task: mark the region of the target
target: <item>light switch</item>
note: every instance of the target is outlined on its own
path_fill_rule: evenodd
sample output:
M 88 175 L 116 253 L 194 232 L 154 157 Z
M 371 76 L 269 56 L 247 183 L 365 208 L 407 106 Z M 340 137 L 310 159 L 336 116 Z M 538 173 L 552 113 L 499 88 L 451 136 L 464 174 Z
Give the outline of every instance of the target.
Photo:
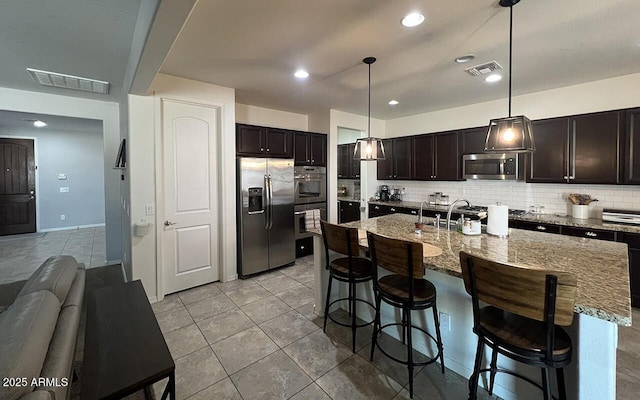
M 63 173 L 61 173 L 57 175 L 57 179 L 60 180 L 65 180 L 67 179 L 67 175 Z
M 151 204 L 146 204 L 145 207 L 145 214 L 148 216 L 154 215 L 155 213 L 155 206 L 152 202 Z
M 68 193 L 69 191 L 69 187 L 60 187 L 60 193 Z

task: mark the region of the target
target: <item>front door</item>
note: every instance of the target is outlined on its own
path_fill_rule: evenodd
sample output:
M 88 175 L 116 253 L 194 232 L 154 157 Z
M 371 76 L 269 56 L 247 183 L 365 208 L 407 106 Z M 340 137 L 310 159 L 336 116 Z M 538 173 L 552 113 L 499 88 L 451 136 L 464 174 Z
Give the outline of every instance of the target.
M 35 175 L 34 141 L 30 139 L 22 139 L 0 138 L 0 145 L 0 191 L 0 235 L 6 235 L 26 233 L 32 233 L 36 231 Z
M 217 167 L 216 145 L 218 130 L 218 108 L 163 99 L 161 103 L 162 121 L 162 140 L 164 195 L 164 203 L 163 218 L 158 220 L 162 227 L 162 262 L 164 295 L 218 280 L 219 274 L 218 230 Z

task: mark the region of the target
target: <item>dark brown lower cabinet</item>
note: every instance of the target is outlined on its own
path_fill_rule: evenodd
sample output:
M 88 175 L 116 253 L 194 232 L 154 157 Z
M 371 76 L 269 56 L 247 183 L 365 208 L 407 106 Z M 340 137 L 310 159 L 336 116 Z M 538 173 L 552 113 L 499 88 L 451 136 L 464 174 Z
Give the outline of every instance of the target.
M 339 223 L 344 223 L 356 221 L 360 221 L 360 206 L 358 201 L 339 201 Z
M 634 307 L 640 308 L 640 234 L 629 233 L 625 232 L 622 236 L 622 241 L 628 244 L 628 249 L 629 267 L 630 279 L 631 305 Z

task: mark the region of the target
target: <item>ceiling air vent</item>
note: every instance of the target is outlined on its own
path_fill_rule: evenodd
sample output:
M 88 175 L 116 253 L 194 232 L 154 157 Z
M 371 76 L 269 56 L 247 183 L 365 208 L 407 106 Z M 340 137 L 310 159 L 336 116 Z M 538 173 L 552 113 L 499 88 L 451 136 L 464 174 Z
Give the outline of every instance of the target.
M 473 76 L 478 76 L 487 74 L 499 69 L 504 69 L 497 61 L 492 61 L 487 63 L 475 66 L 465 69 L 467 73 Z
M 26 68 L 36 82 L 42 85 L 91 92 L 102 94 L 108 94 L 110 86 L 109 82 L 52 72 L 28 68 Z

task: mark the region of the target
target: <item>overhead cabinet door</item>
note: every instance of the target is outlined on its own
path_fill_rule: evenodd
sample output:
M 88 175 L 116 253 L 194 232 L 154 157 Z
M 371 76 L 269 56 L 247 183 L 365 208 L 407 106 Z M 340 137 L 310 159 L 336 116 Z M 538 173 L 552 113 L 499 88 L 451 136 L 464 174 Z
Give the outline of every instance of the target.
M 572 160 L 569 180 L 573 183 L 615 184 L 618 180 L 619 163 L 620 125 L 621 112 L 616 111 L 571 117 L 571 124 L 572 134 L 570 152 Z
M 538 183 L 568 183 L 569 154 L 569 120 L 567 117 L 533 121 L 532 126 L 536 151 L 529 155 L 529 161 L 527 178 L 527 182 Z

